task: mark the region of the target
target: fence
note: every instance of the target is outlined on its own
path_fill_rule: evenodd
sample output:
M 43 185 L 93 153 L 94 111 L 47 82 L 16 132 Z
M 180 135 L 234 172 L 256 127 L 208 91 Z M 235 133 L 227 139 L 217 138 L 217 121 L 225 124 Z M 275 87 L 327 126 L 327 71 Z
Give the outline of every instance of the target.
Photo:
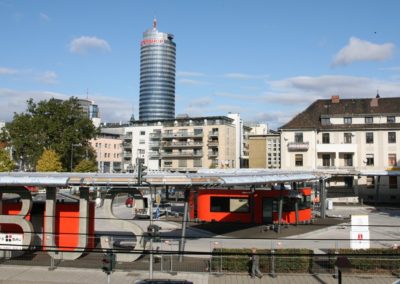
M 260 269 L 262 273 L 272 275 L 294 273 L 329 274 L 333 275 L 337 273 L 335 265 L 338 256 L 347 257 L 351 265 L 349 272 L 353 274 L 359 273 L 400 275 L 400 249 L 392 250 L 387 249 L 378 254 L 376 248 L 370 256 L 366 251 L 356 254 L 337 251 L 333 252 L 328 250 L 326 254 L 313 254 L 311 250 L 281 249 L 274 250 L 257 250 L 260 260 Z M 206 272 L 216 274 L 239 273 L 248 273 L 251 263 L 250 264 L 251 249 L 225 249 L 220 246 L 215 248 L 211 254 L 197 255 L 186 254 L 181 262 L 179 258 L 179 254 L 168 249 L 169 244 L 167 242 L 163 248 L 153 252 L 154 259 L 153 270 L 174 274 L 178 272 Z M 71 267 L 97 269 L 101 270 L 103 253 L 99 251 L 89 252 L 77 260 L 67 260 L 59 259 L 55 260 L 43 251 L 29 251 L 22 255 L 10 258 L 4 257 L 0 259 L 0 265 L 48 266 L 50 270 L 60 267 Z M 139 270 L 145 271 L 150 269 L 150 258 L 148 254 L 134 262 L 117 262 L 114 269 L 126 271 Z

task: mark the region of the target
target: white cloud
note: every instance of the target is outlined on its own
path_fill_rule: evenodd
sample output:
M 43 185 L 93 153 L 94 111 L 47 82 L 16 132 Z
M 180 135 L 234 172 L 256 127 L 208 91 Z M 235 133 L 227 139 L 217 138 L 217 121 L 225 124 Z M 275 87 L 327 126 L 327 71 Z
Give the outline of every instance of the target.
M 242 80 L 252 80 L 265 79 L 269 77 L 268 75 L 257 75 L 253 74 L 237 73 L 227 73 L 222 76 L 229 79 Z
M 36 76 L 36 80 L 41 83 L 48 84 L 54 84 L 58 83 L 57 78 L 58 78 L 57 74 L 53 71 L 46 71 L 46 72 L 39 74 Z
M 46 91 L 25 91 L 9 89 L 0 89 L 0 99 L 2 103 L 0 105 L 0 120 L 10 121 L 12 119 L 14 112 L 19 113 L 26 111 L 26 101 L 31 98 L 36 102 L 43 100 L 47 100 L 54 98 L 65 100 L 73 96 L 78 98 L 81 96 L 74 94 L 68 94 Z M 132 114 L 132 105 L 125 100 L 120 98 L 98 95 L 91 95 L 90 99 L 94 101 L 99 107 L 102 121 L 107 122 L 117 122 L 121 121 L 125 122 L 129 120 Z
M 18 73 L 18 71 L 14 69 L 4 67 L 0 67 L 0 75 L 13 75 Z
M 70 51 L 71 53 L 80 54 L 84 54 L 92 50 L 97 50 L 106 52 L 110 52 L 111 51 L 111 47 L 110 46 L 106 40 L 91 36 L 82 36 L 78 38 L 74 38 L 70 43 L 69 48 L 70 46 Z
M 177 74 L 178 77 L 202 77 L 207 76 L 203 73 L 198 72 L 182 71 L 178 71 Z
M 184 85 L 199 85 L 206 84 L 206 82 L 198 80 L 188 79 L 181 79 L 177 81 L 179 82 L 177 83 Z
M 46 14 L 42 12 L 40 12 L 39 16 L 41 20 L 46 21 L 50 21 L 50 17 Z
M 191 108 L 202 108 L 207 107 L 211 105 L 212 105 L 213 101 L 211 98 L 207 97 L 204 97 L 197 99 L 190 102 L 188 105 Z
M 335 58 L 333 62 L 333 66 L 343 65 L 347 65 L 353 62 L 358 61 L 381 61 L 387 59 L 392 56 L 395 48 L 395 45 L 391 43 L 377 44 L 362 40 L 355 37 L 351 37 L 348 44 L 339 51 Z

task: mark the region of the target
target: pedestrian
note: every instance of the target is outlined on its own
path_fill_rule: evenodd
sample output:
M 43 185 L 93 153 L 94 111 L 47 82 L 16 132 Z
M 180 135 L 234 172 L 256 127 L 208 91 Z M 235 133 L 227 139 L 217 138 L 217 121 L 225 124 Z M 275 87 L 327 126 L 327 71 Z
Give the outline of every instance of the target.
M 259 257 L 256 253 L 256 249 L 254 247 L 252 250 L 252 254 L 250 260 L 251 258 L 251 278 L 255 278 L 256 275 L 258 278 L 262 278 L 263 275 L 262 274 L 259 268 Z

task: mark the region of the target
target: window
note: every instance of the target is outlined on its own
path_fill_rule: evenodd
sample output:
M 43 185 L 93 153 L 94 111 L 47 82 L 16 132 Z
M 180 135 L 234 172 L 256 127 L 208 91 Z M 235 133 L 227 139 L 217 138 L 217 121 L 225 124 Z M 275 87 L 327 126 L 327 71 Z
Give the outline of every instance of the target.
M 180 167 L 187 167 L 187 160 L 179 160 L 178 165 Z
M 352 133 L 344 133 L 344 143 L 347 144 L 351 144 L 352 142 Z
M 323 166 L 325 167 L 329 167 L 332 165 L 330 164 L 331 158 L 329 154 L 324 154 L 323 156 L 322 154 Z
M 352 118 L 350 117 L 344 117 L 344 124 L 352 124 Z
M 324 125 L 330 125 L 331 123 L 330 122 L 330 118 L 321 118 L 321 124 Z
M 374 139 L 373 132 L 366 132 L 366 142 L 367 144 L 371 144 L 374 143 Z
M 295 142 L 298 143 L 303 143 L 303 133 L 295 133 Z
M 329 144 L 330 142 L 330 137 L 329 133 L 323 133 L 322 136 L 322 143 L 325 144 Z
M 373 166 L 374 164 L 374 154 L 366 154 L 366 165 L 369 166 Z
M 396 154 L 388 154 L 388 166 L 395 166 L 397 165 L 397 161 Z
M 388 143 L 396 143 L 396 132 L 388 132 Z
M 373 117 L 365 117 L 365 124 L 372 124 L 373 122 Z
M 143 135 L 141 136 L 145 135 L 145 131 L 140 131 L 140 135 Z
M 200 159 L 195 159 L 193 162 L 193 166 L 196 167 L 202 167 L 202 160 Z
M 398 188 L 397 187 L 397 176 L 389 176 L 389 188 L 394 189 Z
M 140 139 L 139 142 L 139 144 L 145 144 L 145 140 L 144 139 Z
M 241 213 L 245 213 L 249 212 L 249 199 L 247 198 L 241 198 L 219 197 L 211 197 L 210 200 L 210 206 L 211 212 L 222 212 Z
M 387 116 L 387 123 L 395 123 L 395 116 Z
M 301 154 L 295 154 L 295 166 L 299 167 L 303 166 L 303 155 Z
M 348 167 L 352 167 L 353 165 L 353 158 L 352 160 L 353 155 L 351 154 L 344 154 L 344 165 Z
M 165 161 L 164 163 L 164 167 L 172 167 L 172 161 Z
M 203 129 L 199 128 L 201 129 L 194 129 L 194 135 L 197 136 L 201 136 L 203 133 Z

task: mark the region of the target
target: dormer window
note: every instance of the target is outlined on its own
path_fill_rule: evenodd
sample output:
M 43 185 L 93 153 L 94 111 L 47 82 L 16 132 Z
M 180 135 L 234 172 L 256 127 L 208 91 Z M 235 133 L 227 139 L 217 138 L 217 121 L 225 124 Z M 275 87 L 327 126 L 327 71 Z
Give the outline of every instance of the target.
M 365 117 L 365 124 L 372 124 L 373 122 L 373 117 Z
M 352 124 L 352 118 L 350 117 L 344 117 L 344 124 Z
M 395 116 L 387 116 L 387 123 L 395 123 Z
M 330 122 L 330 118 L 321 118 L 321 124 L 324 125 L 330 125 L 331 123 Z

